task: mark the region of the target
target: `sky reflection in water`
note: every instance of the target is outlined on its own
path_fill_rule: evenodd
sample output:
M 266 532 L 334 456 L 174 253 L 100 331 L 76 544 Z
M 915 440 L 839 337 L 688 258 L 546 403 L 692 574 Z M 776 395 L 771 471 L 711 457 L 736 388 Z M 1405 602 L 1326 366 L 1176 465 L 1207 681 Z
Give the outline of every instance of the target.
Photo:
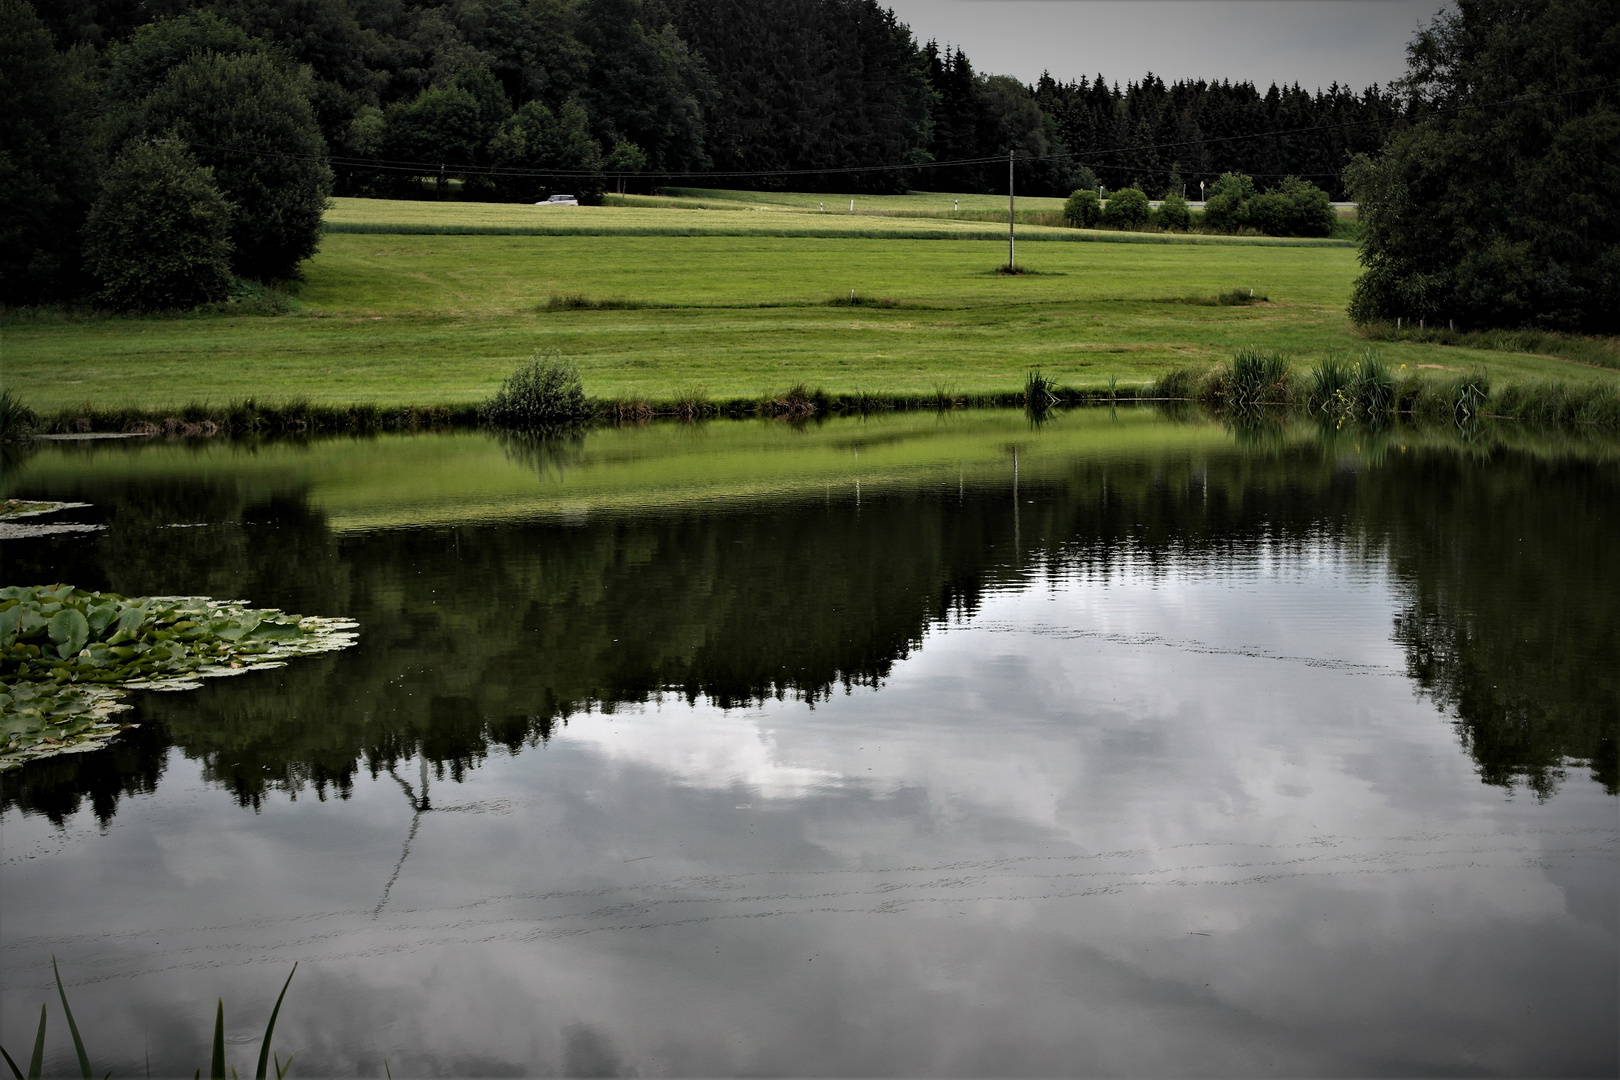
M 1469 544 L 1424 558 L 1421 520 L 1455 529 L 1427 485 L 1480 491 L 1500 517 L 1546 513 L 1511 480 L 1575 503 L 1614 491 L 1613 465 L 1492 461 L 1432 449 L 1424 466 L 1212 443 L 1140 451 L 1106 466 L 1061 454 L 1011 485 L 930 474 L 908 488 L 902 469 L 857 508 L 846 492 L 784 508 L 756 502 L 590 522 L 335 531 L 320 479 L 293 482 L 290 504 L 238 477 L 230 498 L 179 471 L 164 480 L 249 541 L 215 544 L 121 508 L 96 549 L 80 538 L 6 546 L 9 565 L 101 574 L 102 582 L 161 591 L 176 566 L 283 606 L 355 616 L 366 636 L 354 653 L 140 704 L 148 759 L 130 750 L 121 790 L 72 805 L 63 793 L 112 782 L 60 773 L 7 784 L 3 913 L 3 1039 L 14 1053 L 60 960 L 100 1069 L 188 1073 L 205 1059 L 211 1007 L 223 995 L 239 1068 L 288 967 L 301 962 L 275 1041 L 301 1074 L 1611 1074 L 1616 1066 L 1617 804 L 1598 760 L 1532 786 L 1491 719 L 1473 665 L 1490 642 L 1456 646 L 1446 612 L 1509 609 L 1551 554 L 1574 573 L 1614 544 L 1549 521 L 1558 549 L 1497 580 L 1451 576 Z M 28 463 L 27 495 L 136 489 L 123 458 Z M 1575 672 L 1598 687 L 1597 707 L 1572 689 L 1531 726 L 1575 739 L 1588 721 L 1613 734 L 1606 676 L 1579 652 Z M 254 541 L 303 551 L 302 584 L 255 582 Z M 567 638 L 627 639 L 548 666 Z M 551 700 L 512 738 L 510 702 Z M 449 711 L 482 716 L 475 754 Z

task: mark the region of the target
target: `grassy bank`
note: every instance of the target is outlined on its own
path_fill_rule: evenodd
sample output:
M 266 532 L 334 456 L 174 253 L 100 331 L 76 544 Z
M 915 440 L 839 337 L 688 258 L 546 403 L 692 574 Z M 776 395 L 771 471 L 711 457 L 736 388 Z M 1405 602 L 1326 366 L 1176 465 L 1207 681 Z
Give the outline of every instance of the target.
M 0 361 L 5 383 L 41 414 L 126 415 L 126 423 L 162 423 L 190 405 L 216 419 L 236 401 L 343 416 L 354 409 L 400 418 L 463 409 L 487 397 L 517 362 L 540 349 L 576 360 L 590 395 L 600 401 L 653 407 L 699 397 L 715 403 L 774 401 L 799 384 L 837 400 L 1007 400 L 1035 368 L 1075 393 L 1142 390 L 1182 367 L 1219 363 L 1245 345 L 1283 352 L 1304 363 L 1367 345 L 1343 313 L 1358 266 L 1353 248 L 1241 241 L 1223 244 L 1020 243 L 1021 277 L 999 275 L 1006 242 L 960 238 L 948 243 L 852 236 L 660 235 L 680 213 L 725 230 L 732 216 L 771 217 L 771 210 L 577 209 L 618 216 L 644 232 L 577 235 L 424 235 L 403 229 L 574 211 L 472 204 L 339 200 L 329 220 L 380 230 L 327 235 L 287 313 L 104 319 L 59 312 L 11 312 L 0 323 Z M 1439 380 L 1482 368 L 1495 383 L 1614 381 L 1616 372 L 1510 342 L 1401 340 L 1381 344 L 1387 363 Z M 1219 303 L 1253 290 L 1257 303 Z

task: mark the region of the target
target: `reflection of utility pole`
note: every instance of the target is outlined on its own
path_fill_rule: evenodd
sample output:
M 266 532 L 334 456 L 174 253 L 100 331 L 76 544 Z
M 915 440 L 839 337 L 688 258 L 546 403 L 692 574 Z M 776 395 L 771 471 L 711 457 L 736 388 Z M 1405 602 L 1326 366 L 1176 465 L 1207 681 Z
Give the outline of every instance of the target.
M 1016 569 L 1021 553 L 1021 543 L 1020 512 L 1018 490 L 1018 464 L 1017 447 L 1013 449 L 1013 463 L 1014 467 L 1012 488 L 1014 507 L 1015 540 L 1014 565 Z
M 378 904 L 373 910 L 372 919 L 377 919 L 388 901 L 392 888 L 399 877 L 419 827 L 422 815 L 432 809 L 429 794 L 428 765 L 425 754 L 420 755 L 420 797 L 398 774 L 391 763 L 387 769 L 404 792 L 413 810 L 413 818 L 399 859 L 386 883 Z

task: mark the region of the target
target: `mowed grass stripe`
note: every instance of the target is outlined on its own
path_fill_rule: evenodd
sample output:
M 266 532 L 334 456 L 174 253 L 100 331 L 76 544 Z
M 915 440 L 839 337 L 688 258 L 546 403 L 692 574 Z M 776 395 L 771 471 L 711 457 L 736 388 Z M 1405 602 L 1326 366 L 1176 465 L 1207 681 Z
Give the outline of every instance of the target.
M 14 314 L 0 328 L 5 383 L 37 409 L 54 410 L 86 403 L 164 409 L 197 402 L 309 400 L 321 404 L 436 405 L 486 398 L 515 363 L 534 352 L 555 350 L 580 363 L 589 395 L 664 401 L 696 388 L 717 399 L 778 394 L 799 382 L 834 393 L 993 393 L 1017 390 L 1032 367 L 1077 389 L 1142 386 L 1173 367 L 1225 358 L 1242 344 L 1278 349 L 1303 361 L 1364 348 L 1343 312 L 1358 265 L 1346 249 L 1044 244 L 1023 249 L 1034 274 L 1010 279 L 992 272 L 1006 253 L 1001 242 L 928 243 L 841 238 L 596 236 L 402 236 L 331 234 L 308 266 L 301 312 L 278 318 L 231 316 L 86 320 Z M 1496 381 L 1530 378 L 1614 379 L 1618 373 L 1522 354 L 1392 342 L 1381 347 L 1391 366 L 1429 367 L 1438 375 L 1484 367 Z M 1251 286 L 1270 302 L 1247 307 L 1200 307 L 1176 301 Z M 573 310 L 546 306 L 556 296 L 632 301 L 645 307 Z M 895 301 L 897 308 L 823 307 L 854 289 L 859 297 Z
M 328 234 L 462 235 L 474 236 L 770 236 L 816 238 L 1006 240 L 1005 225 L 938 217 L 894 217 L 879 211 L 825 212 L 764 206 L 742 209 L 706 209 L 676 206 L 620 205 L 593 207 L 553 207 L 498 203 L 415 201 L 337 198 L 325 217 L 324 228 Z M 1280 247 L 1352 247 L 1346 240 L 1224 236 L 1073 229 L 1020 223 L 1016 235 L 1024 241 Z

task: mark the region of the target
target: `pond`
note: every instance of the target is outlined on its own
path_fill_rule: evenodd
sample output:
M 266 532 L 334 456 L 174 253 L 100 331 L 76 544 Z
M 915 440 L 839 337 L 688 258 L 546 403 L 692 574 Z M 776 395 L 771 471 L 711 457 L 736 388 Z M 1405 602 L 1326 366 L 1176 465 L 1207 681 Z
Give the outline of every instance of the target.
M 178 691 L 131 693 L 130 728 L 102 750 L 34 761 L 3 775 L 0 1038 L 16 1057 L 53 990 L 54 955 L 98 1070 L 188 1076 L 206 1062 L 216 997 L 225 999 L 229 1062 L 247 1076 L 276 991 L 297 961 L 274 1044 L 295 1075 L 497 1075 L 1608 1074 L 1617 1070 L 1620 733 L 1620 450 L 1510 431 L 1360 430 L 1105 408 L 1061 413 L 1042 424 L 1004 411 L 614 428 L 549 441 L 450 433 L 255 443 L 143 440 L 45 444 L 6 463 L 6 497 L 81 503 L 4 539 L 4 583 L 213 598 L 357 622 L 354 646 Z M 77 1070 L 56 1013 L 47 1068 Z

